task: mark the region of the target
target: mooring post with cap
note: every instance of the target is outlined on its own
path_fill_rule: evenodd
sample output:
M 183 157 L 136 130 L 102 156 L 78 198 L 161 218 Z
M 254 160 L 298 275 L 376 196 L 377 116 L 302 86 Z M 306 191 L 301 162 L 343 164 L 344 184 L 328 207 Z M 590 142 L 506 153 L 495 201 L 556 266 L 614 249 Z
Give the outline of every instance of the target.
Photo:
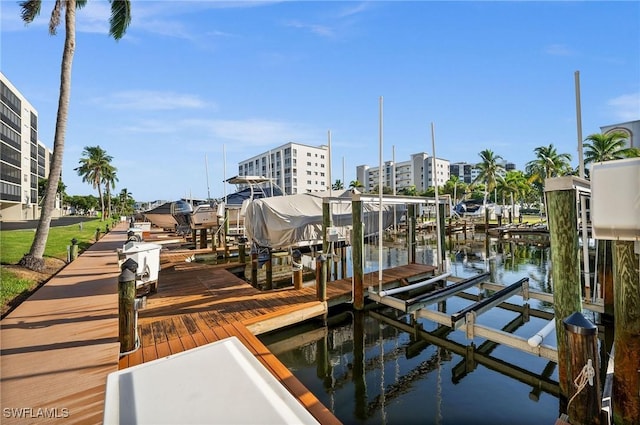
M 566 385 L 569 389 L 569 399 L 567 410 L 571 424 L 582 425 L 601 424 L 601 405 L 602 397 L 599 372 L 599 358 L 597 332 L 597 327 L 580 313 L 576 312 L 563 320 L 563 326 L 566 332 L 568 350 L 564 358 L 559 358 L 559 362 L 565 362 L 568 373 Z
M 135 281 L 138 264 L 133 259 L 129 258 L 122 264 L 122 271 L 118 278 L 119 310 L 119 331 L 120 353 L 126 353 L 134 350 L 136 345 L 135 312 L 135 302 L 136 286 Z
M 73 261 L 77 259 L 78 255 L 78 242 L 76 238 L 72 238 L 71 241 L 70 253 L 70 257 L 71 261 Z

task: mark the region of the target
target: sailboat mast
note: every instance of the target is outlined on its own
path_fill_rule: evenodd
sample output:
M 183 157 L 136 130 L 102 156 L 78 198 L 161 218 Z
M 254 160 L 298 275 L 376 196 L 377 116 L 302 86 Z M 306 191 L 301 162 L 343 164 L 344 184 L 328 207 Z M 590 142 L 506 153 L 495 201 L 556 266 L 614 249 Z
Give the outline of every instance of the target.
M 378 188 L 379 192 L 379 206 L 378 229 L 378 238 L 379 244 L 378 248 L 379 282 L 378 294 L 382 291 L 382 286 L 383 272 L 382 268 L 383 260 L 383 249 L 382 245 L 383 241 L 383 174 L 384 170 L 383 165 L 383 97 L 380 95 L 379 102 L 379 180 Z
M 434 187 L 435 200 L 436 208 L 436 230 L 437 238 L 436 236 L 437 244 L 437 266 L 440 272 L 444 271 L 442 261 L 442 252 L 441 254 L 442 246 L 441 247 L 442 242 L 440 236 L 441 232 L 440 227 L 440 214 L 439 201 L 437 180 L 436 165 L 435 137 L 434 124 L 432 121 L 431 126 L 432 150 L 432 176 Z
M 205 155 L 205 168 L 206 174 L 207 192 L 207 200 L 209 200 L 211 199 L 210 190 L 209 178 L 208 167 L 208 161 L 206 153 Z

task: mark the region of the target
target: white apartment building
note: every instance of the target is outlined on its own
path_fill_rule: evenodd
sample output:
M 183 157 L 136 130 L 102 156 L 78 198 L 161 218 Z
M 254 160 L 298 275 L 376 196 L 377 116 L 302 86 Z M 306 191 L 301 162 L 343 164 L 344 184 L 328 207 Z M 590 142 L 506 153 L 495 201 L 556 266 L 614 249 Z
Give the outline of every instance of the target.
M 329 147 L 325 145 L 315 147 L 297 143 L 291 142 L 242 161 L 238 163 L 238 176 L 259 176 L 271 178 L 282 190 L 287 195 L 328 190 L 330 186 L 330 169 Z
M 409 161 L 400 162 L 386 161 L 383 166 L 383 187 L 388 188 L 397 193 L 406 188 L 414 186 L 419 193 L 434 185 L 433 162 L 432 157 L 425 153 L 417 153 L 412 155 Z M 373 190 L 379 185 L 380 167 L 373 167 L 366 165 L 359 165 L 356 170 L 356 176 L 358 181 L 364 185 L 364 191 L 368 192 Z M 449 161 L 444 159 L 435 158 L 435 184 L 442 187 L 450 177 Z
M 0 117 L 1 121 L 0 154 L 0 221 L 5 221 L 39 219 L 40 214 L 38 184 L 39 179 L 48 177 L 52 151 L 48 149 L 38 139 L 38 112 L 9 81 L 4 74 L 0 72 Z

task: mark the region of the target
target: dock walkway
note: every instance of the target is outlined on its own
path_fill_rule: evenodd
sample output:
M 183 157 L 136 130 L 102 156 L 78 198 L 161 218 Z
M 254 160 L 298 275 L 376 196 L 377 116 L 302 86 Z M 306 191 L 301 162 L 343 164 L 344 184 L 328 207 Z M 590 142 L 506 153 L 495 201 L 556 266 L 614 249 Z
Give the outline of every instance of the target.
M 256 335 L 326 314 L 331 305 L 348 302 L 351 296 L 351 279 L 329 282 L 326 302 L 317 301 L 315 287 L 306 287 L 300 290 L 289 289 L 261 292 L 225 269 L 224 265 L 215 266 L 183 261 L 195 251 L 162 250 L 158 292 L 147 297 L 147 307 L 139 311 L 138 332 L 141 348 L 125 357 L 119 358 L 117 278 L 119 274 L 116 251 L 126 241 L 126 228 L 122 223 L 65 268 L 1 322 L 1 371 L 3 423 L 102 423 L 106 376 L 112 372 L 173 354 L 235 335 L 277 379 L 323 424 L 340 423 L 258 339 Z M 384 271 L 383 284 L 434 271 L 434 267 L 414 264 Z M 365 281 L 377 281 L 377 274 L 365 275 Z

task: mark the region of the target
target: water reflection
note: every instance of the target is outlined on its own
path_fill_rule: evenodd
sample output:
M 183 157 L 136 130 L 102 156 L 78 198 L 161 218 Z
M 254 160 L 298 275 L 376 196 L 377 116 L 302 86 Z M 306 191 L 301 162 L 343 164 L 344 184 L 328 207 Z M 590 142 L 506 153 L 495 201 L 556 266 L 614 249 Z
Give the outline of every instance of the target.
M 468 339 L 463 332 L 387 308 L 376 308 L 364 312 L 344 311 L 330 316 L 326 327 L 314 323 L 260 337 L 269 348 L 321 402 L 345 424 L 500 424 L 504 423 L 533 424 L 554 423 L 560 412 L 558 372 L 556 363 L 478 337 Z M 456 277 L 466 278 L 489 270 L 492 282 L 509 285 L 527 276 L 531 290 L 552 293 L 549 247 L 542 244 L 531 245 L 483 240 L 465 244 L 447 244 L 447 268 Z M 516 303 L 503 309 L 495 307 L 478 317 L 478 323 L 525 338 L 532 336 L 553 317 L 553 307 L 547 302 L 531 299 L 526 303 L 518 295 Z M 429 308 L 451 313 L 460 311 L 481 297 L 489 295 L 488 291 L 474 288 Z M 385 241 L 383 260 L 385 268 L 408 263 L 407 249 L 403 240 Z M 427 242 L 416 247 L 416 262 L 433 265 L 436 247 Z M 367 244 L 365 252 L 365 272 L 377 271 L 378 247 Z M 555 332 L 543 342 L 555 347 Z M 605 358 L 607 344 L 601 344 L 601 357 Z M 351 276 L 349 262 L 344 265 Z

